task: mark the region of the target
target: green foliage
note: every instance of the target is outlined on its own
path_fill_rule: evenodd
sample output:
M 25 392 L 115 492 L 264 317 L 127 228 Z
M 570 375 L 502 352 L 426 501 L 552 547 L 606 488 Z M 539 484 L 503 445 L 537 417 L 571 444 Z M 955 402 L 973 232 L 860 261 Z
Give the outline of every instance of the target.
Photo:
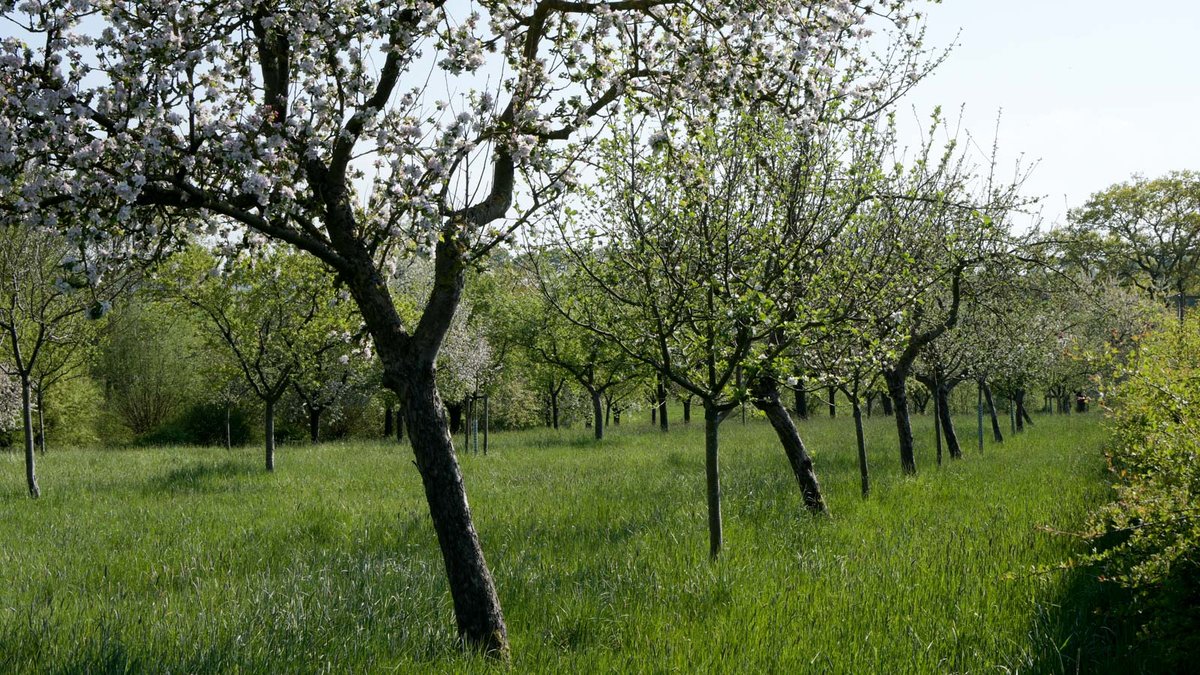
M 1071 571 L 1030 576 L 1029 568 L 1077 552 L 1077 541 L 1037 531 L 1039 523 L 1081 526 L 1084 514 L 1107 495 L 1095 417 L 1043 418 L 1034 431 L 933 473 L 902 479 L 895 463 L 892 418 L 868 419 L 867 434 L 878 481 L 871 500 L 861 500 L 849 421 L 810 420 L 803 427 L 837 518 L 808 518 L 769 425 L 726 423 L 725 493 L 732 545 L 720 563 L 710 565 L 705 552 L 702 433 L 697 423 L 664 436 L 631 414 L 601 452 L 592 451 L 588 431 L 496 433 L 489 456 L 461 456 L 484 548 L 493 567 L 514 640 L 512 670 L 463 653 L 456 645 L 441 563 L 412 456 L 392 442 L 287 446 L 282 470 L 266 475 L 255 449 L 144 449 L 51 452 L 42 462 L 47 494 L 30 504 L 15 480 L 0 485 L 0 569 L 14 570 L 0 591 L 0 671 L 141 672 L 705 672 L 1076 672 L 1111 666 L 1071 601 L 1078 581 Z M 918 452 L 931 452 L 932 437 L 918 429 Z
M 1115 481 L 1116 499 L 1093 514 L 1088 533 L 1098 547 L 1081 561 L 1097 566 L 1104 577 L 1135 591 L 1141 603 L 1135 610 L 1151 609 L 1144 619 L 1149 637 L 1164 641 L 1190 637 L 1189 643 L 1174 646 L 1180 659 L 1200 654 L 1200 581 L 1200 405 L 1200 317 L 1191 316 L 1185 325 L 1169 325 L 1143 337 L 1126 366 L 1117 371 L 1108 391 L 1109 426 L 1113 435 L 1107 457 Z
M 252 439 L 251 418 L 246 409 L 212 402 L 202 402 L 190 406 L 178 417 L 167 424 L 149 433 L 138 438 L 138 443 L 145 446 L 166 445 L 175 446 L 188 445 L 211 446 L 224 446 L 226 438 L 226 415 L 228 411 L 229 438 L 232 446 L 246 445 Z

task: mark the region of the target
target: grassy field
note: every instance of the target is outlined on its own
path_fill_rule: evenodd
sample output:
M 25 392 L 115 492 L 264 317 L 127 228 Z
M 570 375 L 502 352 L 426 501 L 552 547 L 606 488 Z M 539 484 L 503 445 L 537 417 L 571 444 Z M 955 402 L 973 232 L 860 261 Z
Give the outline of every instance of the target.
M 625 425 L 599 446 L 582 430 L 497 434 L 489 457 L 463 457 L 471 503 L 510 626 L 514 672 L 1005 672 L 1075 672 L 1074 659 L 1095 653 L 1070 598 L 1079 580 L 1066 573 L 1030 574 L 1030 567 L 1063 559 L 1078 543 L 1037 529 L 1040 524 L 1069 530 L 1107 493 L 1098 420 L 1094 416 L 1041 417 L 1032 431 L 980 453 L 964 428 L 966 459 L 936 467 L 928 418 L 917 418 L 920 475 L 901 478 L 890 418 L 868 420 L 875 493 L 861 501 L 850 420 L 812 420 L 801 428 L 814 453 L 833 517 L 808 517 L 768 425 L 728 421 L 722 431 L 727 550 L 719 563 L 707 561 L 702 431 L 697 424 L 664 436 L 643 425 Z M 275 475 L 262 472 L 258 449 L 54 450 L 40 462 L 43 499 L 25 498 L 18 454 L 0 454 L 0 672 L 487 671 L 501 668 L 456 650 L 448 592 L 410 451 L 400 445 L 351 443 L 281 448 Z

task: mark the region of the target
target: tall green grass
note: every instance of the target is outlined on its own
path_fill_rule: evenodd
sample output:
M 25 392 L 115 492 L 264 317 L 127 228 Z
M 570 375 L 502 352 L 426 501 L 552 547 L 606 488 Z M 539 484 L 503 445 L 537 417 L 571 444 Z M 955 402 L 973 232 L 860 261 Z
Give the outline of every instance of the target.
M 599 445 L 583 430 L 494 434 L 491 455 L 462 457 L 471 503 L 508 619 L 516 672 L 969 672 L 1073 670 L 1087 637 L 1062 605 L 1075 580 L 1063 573 L 1033 574 L 1031 568 L 1066 558 L 1077 542 L 1038 530 L 1040 524 L 1070 530 L 1106 494 L 1099 425 L 1094 417 L 1042 418 L 1024 435 L 978 452 L 964 429 L 965 460 L 935 466 L 927 418 L 917 418 L 920 475 L 901 478 L 890 418 L 868 420 L 874 492 L 861 500 L 850 421 L 813 420 L 803 424 L 833 516 L 807 516 L 783 455 L 766 423 L 727 421 L 722 430 L 727 550 L 716 564 L 707 561 L 702 434 L 698 424 L 663 435 L 643 424 L 615 428 Z M 396 444 L 349 443 L 281 448 L 275 475 L 264 474 L 257 449 L 54 450 L 40 462 L 43 499 L 24 497 L 18 455 L 0 455 L 0 600 L 0 671 L 139 672 L 490 671 L 504 668 L 456 649 L 451 607 L 411 451 Z

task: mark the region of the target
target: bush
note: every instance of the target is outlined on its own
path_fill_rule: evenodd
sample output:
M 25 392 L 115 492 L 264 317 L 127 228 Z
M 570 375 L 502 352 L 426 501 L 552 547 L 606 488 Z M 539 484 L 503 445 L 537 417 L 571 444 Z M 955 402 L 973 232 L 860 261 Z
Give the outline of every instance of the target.
M 225 442 L 226 420 L 226 406 L 218 403 L 205 403 L 191 406 L 181 416 L 169 423 L 138 438 L 138 443 L 144 445 L 187 445 L 222 446 Z M 245 445 L 251 441 L 251 426 L 248 414 L 239 407 L 228 408 L 229 416 L 229 429 L 231 444 L 235 446 Z
M 1105 393 L 1112 439 L 1108 454 L 1109 467 L 1115 479 L 1116 499 L 1092 515 L 1087 533 L 1095 547 L 1084 560 L 1099 570 L 1101 578 L 1129 589 L 1136 600 L 1130 608 L 1142 626 L 1142 634 L 1180 665 L 1200 652 L 1200 574 L 1200 439 L 1200 317 L 1193 316 L 1187 324 L 1170 326 L 1141 338 L 1139 345 L 1125 366 L 1117 369 Z

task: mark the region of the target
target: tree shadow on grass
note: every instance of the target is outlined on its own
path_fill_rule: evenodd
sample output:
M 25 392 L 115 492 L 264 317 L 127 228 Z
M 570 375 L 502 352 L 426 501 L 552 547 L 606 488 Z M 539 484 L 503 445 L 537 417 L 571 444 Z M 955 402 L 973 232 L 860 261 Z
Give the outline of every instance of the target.
M 1111 673 L 1115 674 L 1193 672 L 1200 652 L 1200 576 L 1189 570 L 1174 573 L 1149 595 L 1139 596 L 1111 581 L 1100 581 L 1095 570 L 1073 569 L 1065 592 L 1057 605 L 1038 619 L 1036 630 L 1044 632 L 1032 671 L 1036 673 Z
M 212 493 L 228 491 L 236 488 L 239 484 L 235 479 L 256 472 L 256 468 L 244 463 L 231 460 L 227 460 L 218 463 L 202 462 L 192 462 L 184 466 L 173 469 L 162 475 L 151 478 L 144 490 L 148 493 Z

